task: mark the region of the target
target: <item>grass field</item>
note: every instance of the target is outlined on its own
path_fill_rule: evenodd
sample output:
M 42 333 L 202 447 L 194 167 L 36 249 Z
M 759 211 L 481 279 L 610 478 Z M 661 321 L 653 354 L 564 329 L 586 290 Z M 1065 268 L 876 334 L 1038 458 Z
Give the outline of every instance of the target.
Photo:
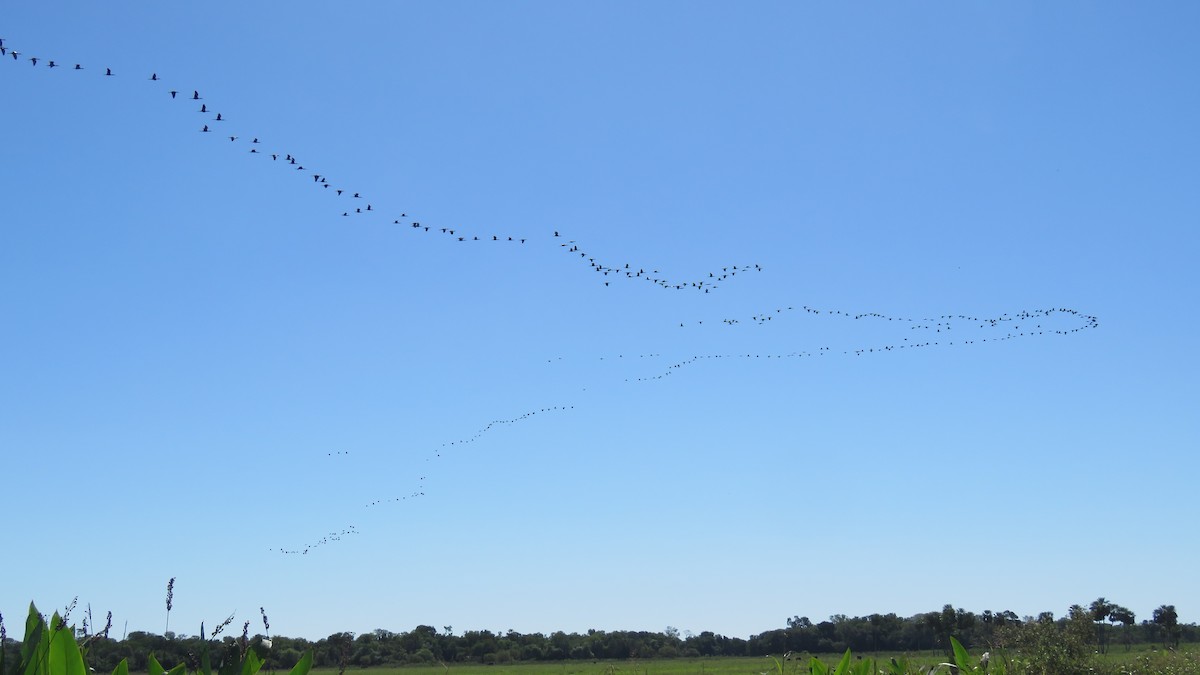
M 768 657 L 711 657 L 614 661 L 582 661 L 521 663 L 489 665 L 479 664 L 451 664 L 427 666 L 383 667 L 346 670 L 347 675 L 445 675 L 451 674 L 526 675 L 746 675 L 777 674 L 776 661 Z M 1127 653 L 1123 647 L 1115 647 L 1108 654 L 1096 656 L 1096 673 L 1118 673 L 1156 675 L 1169 673 L 1181 675 L 1200 675 L 1200 644 L 1185 644 L 1173 653 L 1140 644 Z M 924 652 L 919 654 L 864 654 L 863 659 L 875 659 L 881 668 L 891 656 L 906 658 L 910 667 L 927 666 L 947 660 L 940 652 Z M 808 654 L 781 664 L 785 674 L 808 673 Z M 835 665 L 842 655 L 817 655 L 828 665 Z M 337 669 L 314 669 L 311 675 L 337 675 Z
M 427 666 L 381 667 L 362 670 L 346 669 L 346 675 L 353 675 L 357 672 L 367 675 L 445 675 L 449 674 L 532 675 L 757 675 L 763 673 L 777 673 L 775 660 L 765 657 L 712 657 L 613 661 L 582 661 L 521 663 L 489 665 L 479 664 L 452 664 Z M 808 672 L 808 656 L 784 663 L 784 673 Z M 910 663 L 936 663 L 943 659 L 932 654 L 915 658 L 910 657 Z M 337 675 L 337 669 L 314 669 L 310 675 Z M 833 666 L 841 656 L 823 655 L 823 661 Z

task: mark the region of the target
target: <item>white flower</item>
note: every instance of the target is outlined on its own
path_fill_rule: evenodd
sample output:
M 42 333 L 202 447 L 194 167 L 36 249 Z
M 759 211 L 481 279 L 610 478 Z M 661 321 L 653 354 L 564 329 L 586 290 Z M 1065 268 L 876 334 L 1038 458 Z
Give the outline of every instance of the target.
M 265 638 L 261 640 L 261 642 L 262 646 L 266 649 L 271 649 L 272 647 L 272 641 L 269 639 Z

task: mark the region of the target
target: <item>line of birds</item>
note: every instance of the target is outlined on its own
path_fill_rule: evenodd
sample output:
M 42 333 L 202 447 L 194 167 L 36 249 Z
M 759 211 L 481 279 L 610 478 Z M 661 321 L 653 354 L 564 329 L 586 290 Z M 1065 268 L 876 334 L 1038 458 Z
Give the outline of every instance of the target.
M 315 171 L 289 152 L 264 150 L 259 136 L 222 132 L 218 134 L 217 127 L 228 120 L 225 114 L 212 109 L 197 88 L 189 95 L 185 88 L 167 90 L 171 100 L 186 100 L 200 103 L 197 113 L 215 116 L 204 121 L 199 132 L 217 135 L 236 144 L 240 139 L 248 148 L 248 154 L 270 156 L 273 162 L 278 162 L 313 180 L 309 183 L 338 197 L 346 196 L 353 201 L 339 212 L 342 217 L 359 216 L 381 212 L 373 202 L 357 191 L 342 187 L 335 187 L 327 175 Z M 606 288 L 613 279 L 644 280 L 665 289 L 681 290 L 692 289 L 706 293 L 716 289 L 721 281 L 734 277 L 738 271 L 763 271 L 759 265 L 725 266 L 720 274 L 711 271 L 706 279 L 688 281 L 678 281 L 667 279 L 657 270 L 647 273 L 644 267 L 639 267 L 636 272 L 631 264 L 613 267 L 598 263 L 571 240 L 570 244 L 561 244 L 571 253 L 579 253 L 581 260 L 586 259 L 591 269 L 603 276 L 601 280 Z M 393 225 L 407 225 L 411 231 L 440 233 L 459 243 L 478 242 L 525 244 L 529 238 L 511 235 L 470 233 L 461 227 L 443 227 L 423 224 L 419 221 L 410 220 L 406 210 L 392 220 Z M 29 62 L 35 67 L 43 60 L 49 68 L 61 67 L 57 61 L 28 56 Z M 17 62 L 22 53 L 5 46 L 0 38 L 0 55 L 8 54 Z M 146 80 L 157 83 L 165 81 L 155 71 Z M 117 76 L 111 68 L 104 68 L 106 77 Z M 72 70 L 89 70 L 77 62 Z M 553 232 L 554 239 L 562 236 L 558 230 Z
M 478 440 L 485 434 L 496 426 L 505 425 L 510 425 L 530 418 L 540 413 L 546 413 L 558 411 L 564 411 L 574 409 L 574 406 L 554 406 L 550 407 L 528 412 L 516 417 L 508 419 L 498 419 L 490 422 L 470 436 L 462 439 L 447 442 L 442 444 L 442 447 L 450 447 L 472 443 Z M 440 451 L 435 455 L 440 457 Z
M 930 319 L 899 319 L 875 313 L 855 314 L 839 311 L 819 310 L 803 307 L 811 314 L 854 319 L 869 318 L 905 321 L 922 321 L 931 323 L 921 326 L 911 326 L 910 329 L 929 329 L 941 334 L 944 330 L 948 334 L 953 327 L 949 320 L 954 319 L 970 322 L 974 325 L 964 328 L 998 328 L 1017 321 L 1032 321 L 1062 314 L 1079 320 L 1079 324 L 1072 328 L 1062 329 L 1049 329 L 1038 323 L 1023 328 L 1022 324 L 1014 323 L 1004 335 L 990 338 L 970 339 L 948 339 L 919 341 L 914 342 L 905 337 L 901 343 L 851 349 L 835 350 L 830 347 L 821 347 L 814 351 L 798 351 L 785 354 L 712 354 L 694 355 L 671 365 L 664 371 L 656 375 L 641 377 L 625 381 L 647 381 L 664 379 L 684 367 L 701 361 L 713 359 L 790 359 L 837 354 L 859 356 L 938 346 L 971 345 L 1047 335 L 1064 336 L 1099 327 L 1098 318 L 1067 308 L 1055 308 L 1043 310 L 1024 310 L 1011 316 L 1007 314 L 994 318 L 980 318 L 963 315 L 952 316 L 944 314 L 937 323 Z
M 329 544 L 340 541 L 345 537 L 360 534 L 355 525 L 350 525 L 340 531 L 331 532 L 317 540 L 305 546 L 296 549 L 270 548 L 269 551 L 276 551 L 282 554 L 289 555 L 307 555 L 310 551 Z
M 800 305 L 776 308 L 744 318 L 725 318 L 707 325 L 767 324 L 788 314 L 801 312 L 812 316 L 907 323 L 911 330 L 926 331 L 929 339 L 903 340 L 896 344 L 854 349 L 835 349 L 827 346 L 811 351 L 797 351 L 786 354 L 696 354 L 675 362 L 660 373 L 626 380 L 641 382 L 664 379 L 683 367 L 706 360 L 727 359 L 792 359 L 836 354 L 860 356 L 911 349 L 992 342 L 1044 335 L 1067 335 L 1099 326 L 1096 318 L 1068 308 L 1026 311 L 993 318 L 978 318 L 960 314 L 921 319 L 891 316 L 878 313 L 856 313 Z M 167 89 L 170 100 L 198 103 L 197 114 L 212 115 L 203 121 L 198 132 L 213 135 L 245 148 L 248 154 L 270 157 L 272 163 L 292 170 L 297 175 L 313 179 L 308 184 L 347 204 L 338 210 L 342 217 L 374 216 L 382 211 L 375 202 L 357 191 L 334 185 L 328 176 L 303 163 L 290 152 L 267 150 L 258 136 L 216 131 L 227 127 L 228 116 L 211 108 L 198 89 Z M 702 277 L 685 281 L 667 278 L 660 270 L 624 263 L 611 266 L 581 248 L 578 242 L 555 230 L 550 238 L 562 251 L 588 267 L 606 287 L 614 280 L 642 281 L 667 290 L 693 290 L 707 294 L 739 275 L 764 271 L 759 264 L 725 266 Z M 505 235 L 472 233 L 461 227 L 441 227 L 410 219 L 406 210 L 391 222 L 415 233 L 439 235 L 455 243 L 485 242 L 524 245 L 529 239 Z M 575 406 L 556 406 L 529 412 L 514 418 L 493 420 L 470 436 L 445 443 L 425 461 L 442 456 L 442 450 L 476 442 L 496 426 L 513 424 L 541 413 L 570 410 Z M 309 551 L 359 533 L 354 525 L 297 549 L 272 549 L 284 554 L 307 555 Z M 950 331 L 957 329 L 1007 329 L 1003 335 L 977 339 L 950 339 Z M 1081 323 L 1070 329 L 1046 329 L 1038 321 L 1058 314 L 1074 317 Z M 415 490 L 405 495 L 372 501 L 364 505 L 370 507 L 424 497 L 424 475 Z M 26 58 L 35 68 L 42 62 L 47 69 L 61 68 L 77 71 L 101 72 L 76 63 L 72 69 L 56 61 L 30 56 Z M 9 47 L 0 37 L 0 57 L 9 56 L 18 63 L 22 53 Z M 618 355 L 614 359 L 662 359 L 662 353 Z M 680 322 L 680 327 L 705 325 L 705 321 Z M 146 80 L 157 83 L 164 82 L 155 71 Z M 118 77 L 111 68 L 105 67 L 103 77 Z M 331 457 L 349 455 L 349 450 L 326 453 Z M 944 332 L 947 336 L 934 338 Z
M 740 266 L 736 265 L 722 267 L 721 273 L 709 272 L 708 277 L 695 281 L 678 282 L 661 277 L 661 272 L 656 269 L 648 273 L 643 267 L 636 268 L 627 262 L 623 266 L 611 267 L 596 261 L 596 258 L 581 250 L 575 240 L 570 240 L 559 245 L 572 255 L 578 252 L 580 259 L 586 259 L 594 272 L 600 273 L 605 277 L 620 278 L 622 274 L 626 279 L 641 279 L 665 289 L 676 290 L 695 290 L 707 293 L 718 288 L 720 282 L 735 276 L 739 270 L 743 272 L 753 271 L 761 273 L 762 267 L 758 264 Z M 561 237 L 560 233 L 555 230 L 554 237 Z M 605 286 L 609 286 L 609 281 L 604 281 Z

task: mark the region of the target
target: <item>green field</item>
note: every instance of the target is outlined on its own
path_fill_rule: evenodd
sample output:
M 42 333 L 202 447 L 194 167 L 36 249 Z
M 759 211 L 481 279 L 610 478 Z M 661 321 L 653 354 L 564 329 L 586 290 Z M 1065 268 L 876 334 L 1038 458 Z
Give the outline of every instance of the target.
M 710 657 L 616 661 L 581 661 L 516 663 L 491 665 L 454 663 L 429 666 L 381 667 L 362 669 L 347 668 L 346 675 L 431 675 L 465 674 L 514 675 L 757 675 L 779 673 L 776 661 L 769 657 Z M 1174 653 L 1143 644 L 1128 652 L 1118 646 L 1105 655 L 1096 655 L 1096 673 L 1161 675 L 1168 673 L 1180 675 L 1200 675 L 1200 644 L 1184 644 Z M 907 660 L 910 667 L 929 666 L 945 661 L 947 657 L 937 652 L 924 652 L 919 654 L 893 655 Z M 782 663 L 784 675 L 808 672 L 808 654 Z M 863 655 L 864 659 L 877 659 L 880 669 L 893 654 Z M 312 669 L 312 675 L 338 675 L 338 669 Z M 828 665 L 835 665 L 842 655 L 818 655 Z
M 383 667 L 364 669 L 346 669 L 346 675 L 353 675 L 357 672 L 363 675 L 446 675 L 450 673 L 502 675 L 757 675 L 763 673 L 777 673 L 776 662 L 769 657 L 710 657 L 703 658 L 653 659 L 649 660 L 540 662 L 489 665 L 481 664 L 452 664 L 428 666 Z M 808 672 L 808 656 L 784 663 L 784 673 Z M 910 659 L 910 663 L 935 663 L 943 659 L 931 655 Z M 312 675 L 337 675 L 337 669 L 313 669 Z M 841 655 L 829 655 L 822 658 L 827 664 L 834 665 Z

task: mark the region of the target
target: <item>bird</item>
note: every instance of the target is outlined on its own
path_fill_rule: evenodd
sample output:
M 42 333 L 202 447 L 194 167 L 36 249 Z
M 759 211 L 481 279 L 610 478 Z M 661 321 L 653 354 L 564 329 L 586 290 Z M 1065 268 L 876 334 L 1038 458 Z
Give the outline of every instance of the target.
M 201 98 L 198 93 L 198 91 L 194 90 L 193 96 L 193 100 L 201 100 Z
M 170 93 L 172 99 L 175 99 L 176 97 L 178 92 L 176 90 L 172 90 L 168 93 Z
M 156 81 L 160 78 L 158 78 L 156 73 L 152 73 L 151 77 L 149 79 L 152 81 Z
M 29 61 L 31 61 L 33 66 L 36 66 L 38 59 L 37 57 L 30 57 Z
M 231 142 L 232 142 L 236 141 L 237 137 L 235 136 L 230 136 L 229 138 Z
M 206 124 L 202 129 L 201 131 L 204 132 L 210 132 L 210 130 Z
M 106 72 L 105 75 L 108 76 L 113 76 L 113 72 L 112 72 L 111 68 L 106 68 Z
M 55 61 L 51 60 L 47 62 L 47 66 L 50 68 L 54 68 L 58 66 L 57 65 Z
M 208 112 L 207 109 L 206 104 L 202 104 L 202 108 L 198 111 L 202 113 L 206 113 Z
M 77 63 L 74 67 L 75 70 L 81 70 L 84 68 L 81 66 L 82 65 Z
M 218 113 L 215 119 L 215 121 L 223 121 L 223 119 L 221 113 Z

